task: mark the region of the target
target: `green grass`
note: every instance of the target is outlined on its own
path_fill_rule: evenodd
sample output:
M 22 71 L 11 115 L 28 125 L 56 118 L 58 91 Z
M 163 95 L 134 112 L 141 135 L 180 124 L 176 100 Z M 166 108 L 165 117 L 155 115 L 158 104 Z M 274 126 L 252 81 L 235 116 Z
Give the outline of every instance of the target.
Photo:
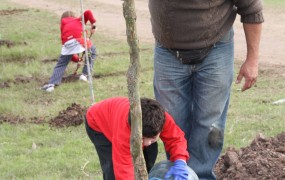
M 0 152 L 1 156 L 0 159 L 1 179 L 10 179 L 14 178 L 29 179 L 76 179 L 86 177 L 83 171 L 84 164 L 88 164 L 84 167 L 84 172 L 88 174 L 92 177 L 95 177 L 99 172 L 100 167 L 98 158 L 95 154 L 94 148 L 89 141 L 90 141 L 85 134 L 84 126 L 74 128 L 62 129 L 51 129 L 46 126 L 40 126 L 28 124 L 22 125 L 12 126 L 8 124 L 2 124 L 0 133 L 1 137 Z
M 12 62 L 16 62 L 20 61 L 24 63 L 33 60 L 38 60 L 39 57 L 44 58 L 57 57 L 61 45 L 60 43 L 59 28 L 57 24 L 59 20 L 57 16 L 51 13 L 43 12 L 33 9 L 27 9 L 22 8 L 23 12 L 19 12 L 11 15 L 2 16 L 1 21 L 1 38 L 4 40 L 9 40 L 15 42 L 16 46 L 11 48 L 1 47 L 1 62 L 5 62 L 7 61 Z M 10 7 L 4 10 L 14 10 Z M 13 17 L 13 22 L 12 20 L 8 17 Z
M 266 7 L 268 5 L 279 6 L 284 6 L 285 5 L 285 1 L 281 0 L 264 0 L 263 3 Z
M 17 44 L 11 48 L 0 46 L 0 84 L 9 82 L 10 88 L 0 88 L 0 115 L 12 115 L 26 118 L 27 123 L 14 125 L 7 123 L 0 124 L 0 179 L 102 179 L 98 158 L 93 146 L 87 136 L 83 125 L 76 127 L 58 129 L 49 127 L 48 123 L 39 125 L 28 123 L 32 117 L 44 117 L 47 121 L 57 116 L 60 111 L 64 110 L 74 102 L 83 106 L 89 106 L 91 102 L 89 87 L 86 83 L 79 82 L 65 83 L 60 86 L 52 93 L 46 93 L 39 90 L 42 84 L 48 80 L 56 63 L 52 61 L 44 62 L 45 59 L 57 59 L 60 52 L 59 17 L 52 13 L 26 8 L 13 4 L 7 0 L 1 0 L 0 10 L 25 9 L 25 11 L 7 16 L 1 14 L 0 23 L 0 38 L 12 41 Z M 276 100 L 285 98 L 285 86 L 284 77 L 279 75 L 284 73 L 284 67 L 270 67 L 260 66 L 261 70 L 257 85 L 247 92 L 239 92 L 240 85 L 233 84 L 225 138 L 225 148 L 231 146 L 238 148 L 247 146 L 258 133 L 262 133 L 266 136 L 274 136 L 285 130 L 285 104 L 275 105 L 270 104 Z M 100 34 L 96 34 L 92 37 L 96 43 L 98 55 L 94 67 L 95 74 L 101 77 L 93 80 L 94 94 L 96 101 L 113 96 L 128 96 L 126 72 L 129 66 L 129 48 L 127 42 L 111 39 Z M 153 44 L 141 44 L 141 54 L 140 92 L 141 96 L 154 97 L 152 84 L 153 72 L 152 55 L 153 57 Z M 16 77 L 31 79 L 30 82 L 13 84 Z M 72 73 L 76 65 L 69 63 L 65 76 Z M 166 158 L 160 141 L 159 154 L 159 160 Z M 236 59 L 236 72 L 240 65 L 240 61 Z M 284 1 L 273 1 L 277 3 Z

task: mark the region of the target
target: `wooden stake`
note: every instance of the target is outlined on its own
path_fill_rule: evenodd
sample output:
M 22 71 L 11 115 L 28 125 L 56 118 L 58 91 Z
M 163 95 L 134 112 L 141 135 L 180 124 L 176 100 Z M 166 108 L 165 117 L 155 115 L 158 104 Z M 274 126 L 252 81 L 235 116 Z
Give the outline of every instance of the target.
M 140 100 L 139 87 L 139 78 L 140 64 L 139 45 L 136 30 L 136 18 L 135 5 L 134 0 L 124 0 L 123 7 L 123 12 L 126 23 L 126 27 L 127 39 L 130 49 L 130 65 L 127 74 L 128 90 L 128 94 L 130 102 L 131 127 L 131 152 L 133 160 L 134 167 L 135 173 L 135 180 L 145 180 L 149 178 L 147 172 L 144 158 L 142 150 L 142 116 Z

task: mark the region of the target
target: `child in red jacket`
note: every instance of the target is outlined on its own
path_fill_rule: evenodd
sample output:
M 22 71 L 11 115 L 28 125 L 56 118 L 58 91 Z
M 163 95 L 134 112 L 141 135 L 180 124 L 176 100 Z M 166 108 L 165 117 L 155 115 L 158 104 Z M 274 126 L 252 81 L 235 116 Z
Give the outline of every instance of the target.
M 122 97 L 115 97 L 104 100 L 93 105 L 88 110 L 86 116 L 86 128 L 88 136 L 94 145 L 98 155 L 103 173 L 104 180 L 135 180 L 134 169 L 130 148 L 131 123 L 130 116 L 130 104 L 128 98 Z M 170 161 L 174 162 L 167 175 L 169 177 L 173 176 L 182 179 L 187 179 L 188 173 L 186 161 L 189 159 L 189 155 L 187 151 L 187 143 L 184 137 L 184 133 L 175 123 L 173 119 L 163 108 L 158 102 L 152 99 L 145 98 L 141 98 L 142 120 L 143 152 L 148 172 L 149 172 L 155 162 L 158 151 L 157 141 L 159 137 L 163 141 L 166 150 L 170 156 Z
M 55 86 L 60 84 L 62 79 L 63 74 L 70 60 L 75 58 L 73 56 L 84 51 L 85 51 L 85 47 L 82 26 L 82 17 L 76 17 L 74 12 L 70 11 L 67 11 L 62 14 L 60 27 L 61 33 L 62 47 L 61 54 L 57 63 L 54 68 L 53 73 L 50 79 L 48 84 L 44 85 L 41 89 L 45 91 L 49 92 L 53 91 Z M 85 25 L 89 21 L 91 25 L 90 33 L 93 34 L 96 28 L 95 23 L 96 21 L 93 15 L 92 11 L 88 10 L 83 13 L 84 17 Z M 87 43 L 87 48 L 89 52 L 89 56 L 90 72 L 92 72 L 95 57 L 96 49 L 92 43 L 88 38 Z M 88 73 L 86 61 L 82 71 L 82 74 L 79 79 L 87 82 L 87 77 Z

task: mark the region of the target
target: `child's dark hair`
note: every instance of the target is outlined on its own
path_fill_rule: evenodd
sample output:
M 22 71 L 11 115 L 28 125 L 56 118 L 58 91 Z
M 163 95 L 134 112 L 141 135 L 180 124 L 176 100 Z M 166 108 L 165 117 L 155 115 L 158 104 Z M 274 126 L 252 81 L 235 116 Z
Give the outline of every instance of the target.
M 141 98 L 142 119 L 142 133 L 143 137 L 151 138 L 157 135 L 162 131 L 164 123 L 165 123 L 165 111 L 163 107 L 155 100 L 147 98 Z M 131 121 L 130 112 L 129 115 L 128 121 L 131 126 Z

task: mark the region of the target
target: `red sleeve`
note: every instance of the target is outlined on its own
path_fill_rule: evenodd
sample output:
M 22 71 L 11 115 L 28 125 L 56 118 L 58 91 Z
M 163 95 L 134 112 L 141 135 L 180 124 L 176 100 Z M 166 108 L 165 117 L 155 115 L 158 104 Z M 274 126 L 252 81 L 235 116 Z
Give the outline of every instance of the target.
M 184 132 L 178 127 L 171 116 L 166 112 L 165 114 L 166 116 L 166 121 L 164 125 L 163 129 L 160 135 L 161 140 L 163 141 L 165 145 L 165 149 L 170 155 L 170 161 L 174 161 L 178 159 L 182 159 L 186 161 L 190 158 L 189 154 L 187 150 L 187 142 L 184 136 Z
M 92 24 L 96 22 L 96 19 L 95 19 L 91 10 L 86 10 L 84 13 L 84 20 L 86 25 L 87 21 L 88 21 Z

